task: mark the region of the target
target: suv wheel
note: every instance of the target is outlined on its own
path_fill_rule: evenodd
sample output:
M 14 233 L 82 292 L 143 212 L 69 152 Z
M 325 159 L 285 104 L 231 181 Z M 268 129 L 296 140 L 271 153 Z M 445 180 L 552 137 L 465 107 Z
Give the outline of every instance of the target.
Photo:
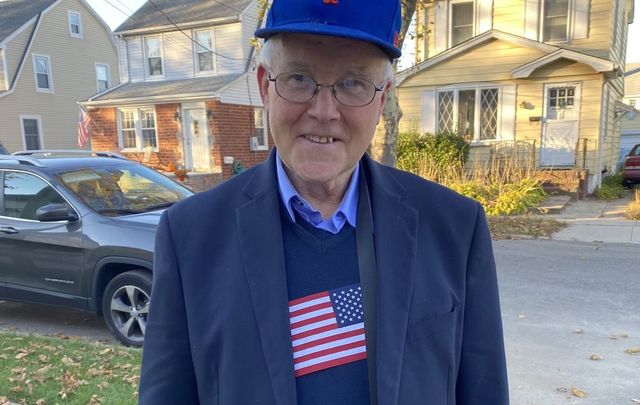
M 121 274 L 113 278 L 108 284 L 103 295 L 102 310 L 105 322 L 110 331 L 119 341 L 128 346 L 142 347 L 143 343 L 149 307 L 152 279 L 150 272 L 142 270 L 133 270 Z

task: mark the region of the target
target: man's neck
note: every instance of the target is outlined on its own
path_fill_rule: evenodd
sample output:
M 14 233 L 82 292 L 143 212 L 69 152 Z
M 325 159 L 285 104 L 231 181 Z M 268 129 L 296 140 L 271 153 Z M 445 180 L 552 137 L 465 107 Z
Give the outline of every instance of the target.
M 349 172 L 344 173 L 336 179 L 328 183 L 318 182 L 311 182 L 303 180 L 296 175 L 284 165 L 283 165 L 289 179 L 296 190 L 300 195 L 303 198 L 321 213 L 323 220 L 331 217 L 336 211 L 340 205 L 348 187 L 354 169 Z

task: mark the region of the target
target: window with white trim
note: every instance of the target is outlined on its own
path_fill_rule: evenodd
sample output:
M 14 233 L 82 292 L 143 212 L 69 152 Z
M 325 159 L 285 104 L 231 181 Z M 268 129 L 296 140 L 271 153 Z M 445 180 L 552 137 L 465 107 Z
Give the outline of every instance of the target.
M 163 77 L 163 68 L 162 45 L 162 36 L 155 36 L 153 37 L 145 37 L 146 67 L 146 72 L 148 77 Z
M 255 107 L 253 111 L 254 111 L 253 121 L 254 131 L 253 136 L 256 140 L 252 142 L 252 150 L 265 150 L 268 148 L 268 144 L 266 126 L 266 116 L 264 108 L 260 107 Z
M 96 74 L 96 78 L 97 92 L 101 92 L 105 90 L 109 87 L 110 83 L 109 65 L 105 64 L 95 63 Z
M 451 30 L 450 34 L 451 38 L 451 45 L 452 47 L 461 43 L 468 39 L 472 38 L 474 34 L 474 1 L 471 2 L 451 3 Z
M 569 12 L 569 0 L 544 0 L 542 3 L 542 26 L 543 42 L 559 42 L 568 40 Z
M 130 150 L 141 151 L 148 147 L 156 149 L 158 144 L 155 117 L 155 111 L 153 107 L 143 107 L 139 108 L 135 108 L 119 109 L 118 123 L 120 148 L 123 150 Z
M 79 12 L 68 10 L 68 14 L 69 32 L 71 37 L 78 38 L 82 38 L 82 31 L 81 16 Z
M 34 54 L 33 56 L 34 76 L 35 74 L 36 89 L 39 91 L 49 92 L 53 92 L 53 86 L 51 78 L 51 71 L 50 60 L 49 56 L 43 55 L 38 55 Z
M 195 43 L 194 43 L 196 71 L 197 73 L 214 72 L 214 58 L 213 49 L 214 45 L 213 38 L 213 30 L 210 29 L 206 30 L 199 30 L 194 32 Z
M 493 140 L 497 138 L 499 117 L 499 88 L 489 88 L 453 89 L 452 90 L 438 91 L 437 98 L 437 109 L 438 113 L 437 128 L 437 133 L 456 133 L 471 141 Z
M 23 138 L 23 143 L 26 150 L 38 150 L 42 149 L 41 138 L 41 130 L 40 117 L 36 116 L 20 116 L 21 123 L 21 127 Z

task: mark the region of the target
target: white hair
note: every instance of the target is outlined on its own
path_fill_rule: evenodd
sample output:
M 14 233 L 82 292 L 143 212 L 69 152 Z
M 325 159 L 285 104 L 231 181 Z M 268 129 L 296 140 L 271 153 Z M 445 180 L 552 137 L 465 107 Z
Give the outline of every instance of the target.
M 277 65 L 276 59 L 284 47 L 282 39 L 282 35 L 275 35 L 266 40 L 265 41 L 261 49 L 261 54 L 262 60 L 261 64 L 267 68 L 267 70 Z M 393 79 L 393 71 L 392 62 L 389 58 L 384 58 L 385 64 L 383 71 L 384 75 L 384 83 Z

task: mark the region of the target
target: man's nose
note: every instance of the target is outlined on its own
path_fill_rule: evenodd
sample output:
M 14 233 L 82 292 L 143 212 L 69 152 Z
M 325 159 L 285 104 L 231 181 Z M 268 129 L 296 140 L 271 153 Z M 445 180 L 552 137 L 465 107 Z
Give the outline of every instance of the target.
M 308 114 L 321 122 L 325 122 L 337 119 L 341 116 L 338 110 L 339 103 L 334 96 L 332 86 L 328 85 L 319 85 L 318 89 L 314 97 L 311 99 Z

